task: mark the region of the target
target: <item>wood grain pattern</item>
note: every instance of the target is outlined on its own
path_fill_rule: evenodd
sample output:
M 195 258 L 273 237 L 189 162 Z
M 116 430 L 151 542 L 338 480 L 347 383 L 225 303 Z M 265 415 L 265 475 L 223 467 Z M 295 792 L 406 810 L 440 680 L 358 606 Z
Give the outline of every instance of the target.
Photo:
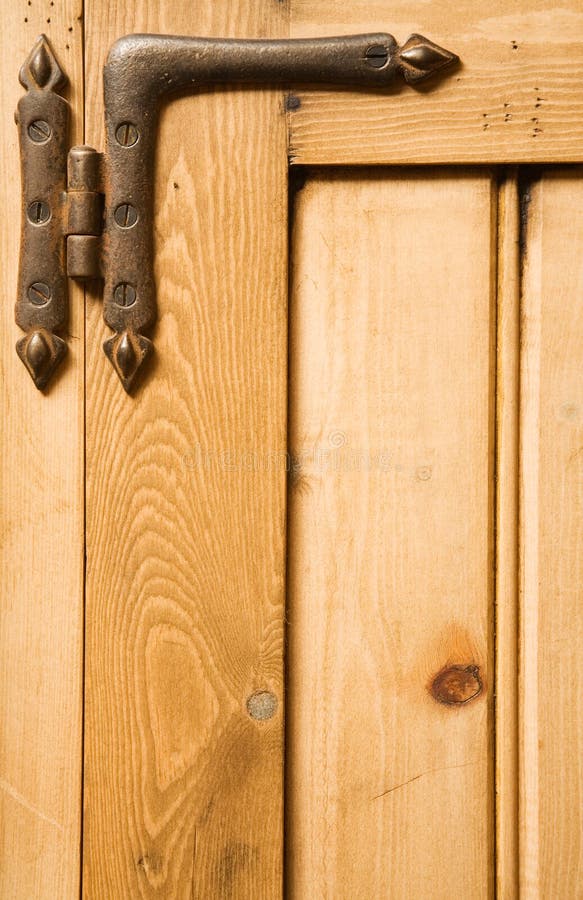
M 583 342 L 583 264 L 580 250 L 583 231 L 583 171 L 549 173 L 531 186 L 525 212 L 527 247 L 523 291 L 523 352 L 521 368 L 521 505 L 520 509 L 521 643 L 521 895 L 528 900 L 541 897 L 580 898 L 583 854 L 583 696 L 580 660 L 583 632 L 582 583 L 583 485 L 583 368 L 580 361 Z
M 494 190 L 488 173 L 341 172 L 336 175 L 316 174 L 298 194 L 292 246 L 294 265 L 290 319 L 290 444 L 296 462 L 289 511 L 287 772 L 288 886 L 291 898 L 412 898 L 491 897 L 493 884 L 493 782 L 490 698 L 493 625 L 493 426 L 495 313 Z M 462 699 L 471 697 L 478 678 L 482 693 L 457 706 L 436 702 L 429 689 L 438 675 L 434 693 L 446 699 L 445 685 Z
M 497 247 L 498 263 L 496 413 L 497 446 L 496 451 L 496 643 L 495 676 L 496 689 L 495 712 L 496 795 L 496 896 L 502 900 L 515 900 L 518 896 L 518 624 L 518 468 L 519 453 L 520 269 L 520 206 L 518 173 L 516 169 L 502 174 L 498 195 L 498 236 Z
M 76 0 L 31 5 L 22 0 L 3 6 L 0 63 L 1 156 L 0 179 L 0 253 L 3 295 L 0 310 L 0 380 L 1 386 L 0 476 L 0 896 L 12 900 L 73 900 L 79 893 L 79 847 L 81 820 L 83 581 L 83 363 L 84 329 L 81 291 L 71 288 L 68 356 L 45 395 L 38 392 L 13 348 L 22 333 L 14 323 L 19 245 L 20 197 L 19 150 L 13 112 L 23 91 L 17 74 L 40 32 L 46 33 L 71 82 L 68 94 L 73 109 L 72 140 L 82 143 L 82 4 Z
M 448 0 L 413 3 L 406 0 L 310 0 L 291 0 L 291 32 L 293 36 L 389 31 L 402 43 L 411 32 L 420 32 L 461 56 L 462 66 L 440 82 L 414 91 L 410 88 L 388 92 L 297 89 L 300 105 L 290 114 L 291 158 L 296 163 L 340 164 L 556 162 L 583 161 L 583 80 L 577 75 L 583 67 L 583 9 L 579 0 L 565 0 L 552 9 L 545 0 L 493 0 L 487 4 L 464 0 L 453 9 Z
M 106 336 L 97 303 L 87 311 L 92 336 L 88 374 L 87 495 L 87 649 L 84 897 L 99 900 L 106 897 L 159 898 L 280 897 L 282 868 L 283 636 L 286 403 L 287 203 L 286 130 L 281 92 L 232 88 L 174 100 L 163 112 L 156 178 L 156 271 L 160 317 L 156 334 L 157 362 L 138 394 L 129 400 L 101 351 L 100 339 Z M 109 43 L 130 30 L 184 34 L 274 37 L 285 33 L 285 8 L 271 0 L 149 4 L 138 0 L 114 7 L 100 0 L 86 1 L 88 140 L 102 146 L 101 66 Z M 246 705 L 255 692 L 267 692 L 278 701 L 274 716 L 261 719 L 271 705 L 260 697 Z

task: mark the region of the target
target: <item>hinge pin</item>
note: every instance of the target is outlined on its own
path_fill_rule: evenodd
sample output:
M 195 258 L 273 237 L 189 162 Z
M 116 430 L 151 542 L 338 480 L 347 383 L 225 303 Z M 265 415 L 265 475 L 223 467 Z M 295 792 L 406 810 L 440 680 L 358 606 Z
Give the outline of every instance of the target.
M 102 277 L 101 256 L 101 236 L 103 228 L 103 195 L 100 190 L 101 186 L 101 154 L 89 146 L 80 146 L 71 149 L 68 156 L 68 179 L 67 274 L 71 277 L 84 281 Z

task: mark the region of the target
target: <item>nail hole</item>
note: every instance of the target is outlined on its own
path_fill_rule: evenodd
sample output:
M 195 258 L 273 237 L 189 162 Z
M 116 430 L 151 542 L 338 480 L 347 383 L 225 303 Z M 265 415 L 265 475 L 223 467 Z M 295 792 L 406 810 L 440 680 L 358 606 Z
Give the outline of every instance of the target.
M 288 111 L 294 111 L 300 108 L 301 104 L 300 98 L 296 95 L 292 94 L 288 94 L 285 100 L 285 109 Z

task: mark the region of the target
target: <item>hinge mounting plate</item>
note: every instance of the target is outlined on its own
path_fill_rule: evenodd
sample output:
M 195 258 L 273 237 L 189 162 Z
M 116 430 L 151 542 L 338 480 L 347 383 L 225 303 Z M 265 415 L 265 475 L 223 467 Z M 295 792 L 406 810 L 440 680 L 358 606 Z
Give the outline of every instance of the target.
M 313 84 L 317 83 L 385 87 L 400 77 L 412 85 L 457 62 L 457 56 L 415 33 L 401 48 L 390 34 L 378 33 L 340 37 L 265 41 L 130 34 L 114 43 L 104 69 L 106 148 L 104 155 L 89 147 L 68 148 L 69 103 L 58 93 L 67 80 L 45 36 L 40 36 L 19 73 L 27 92 L 19 101 L 16 119 L 19 128 L 22 180 L 22 227 L 16 322 L 27 333 L 17 344 L 17 351 L 38 388 L 44 389 L 66 352 L 67 277 L 83 280 L 103 278 L 104 320 L 115 333 L 103 348 L 128 393 L 153 347 L 147 335 L 157 321 L 153 267 L 153 167 L 159 108 L 162 98 L 173 91 L 216 83 Z

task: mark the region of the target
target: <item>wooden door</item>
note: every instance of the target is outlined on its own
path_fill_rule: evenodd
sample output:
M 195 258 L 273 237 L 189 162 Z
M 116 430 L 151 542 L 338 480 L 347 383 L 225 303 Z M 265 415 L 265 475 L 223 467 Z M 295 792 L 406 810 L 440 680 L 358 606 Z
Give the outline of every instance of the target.
M 389 898 L 580 898 L 583 861 L 582 605 L 583 279 L 583 13 L 575 0 L 554 9 L 537 0 L 458 5 L 377 0 L 246 0 L 109 4 L 99 0 L 18 0 L 4 9 L 2 37 L 2 309 L 2 598 L 0 606 L 0 898 L 108 900 L 147 898 L 342 900 Z M 155 267 L 159 304 L 155 365 L 139 391 L 126 397 L 100 348 L 107 335 L 98 291 L 72 287 L 68 361 L 47 393 L 38 394 L 14 353 L 13 301 L 18 257 L 18 147 L 12 116 L 19 96 L 18 69 L 40 31 L 46 33 L 70 79 L 73 142 L 103 148 L 102 68 L 108 47 L 123 33 L 142 32 L 279 38 L 369 32 L 422 33 L 461 56 L 461 66 L 424 87 L 384 91 L 226 86 L 175 99 L 162 110 L 156 169 Z

